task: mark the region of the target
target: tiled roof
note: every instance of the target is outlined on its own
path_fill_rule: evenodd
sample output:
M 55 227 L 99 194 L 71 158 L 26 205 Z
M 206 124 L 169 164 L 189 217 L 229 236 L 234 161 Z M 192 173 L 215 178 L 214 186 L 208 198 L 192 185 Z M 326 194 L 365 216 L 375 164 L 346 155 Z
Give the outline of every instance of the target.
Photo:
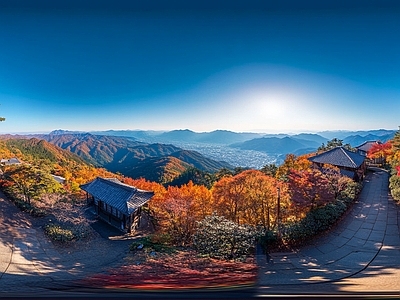
M 96 198 L 102 201 L 115 208 L 124 214 L 129 215 L 135 211 L 139 207 L 145 204 L 155 194 L 151 191 L 147 191 L 141 190 L 129 185 L 124 184 L 115 178 L 105 178 L 97 177 L 96 179 L 86 184 L 80 185 L 81 189 L 87 192 Z
M 356 149 L 366 152 L 368 152 L 371 148 L 373 145 L 377 144 L 381 144 L 381 142 L 379 141 L 367 141 L 362 144 L 356 147 Z
M 365 157 L 357 153 L 348 150 L 342 147 L 337 147 L 327 151 L 318 155 L 309 158 L 310 161 L 317 163 L 329 164 L 340 167 L 346 167 L 356 169 L 360 167 L 364 161 Z

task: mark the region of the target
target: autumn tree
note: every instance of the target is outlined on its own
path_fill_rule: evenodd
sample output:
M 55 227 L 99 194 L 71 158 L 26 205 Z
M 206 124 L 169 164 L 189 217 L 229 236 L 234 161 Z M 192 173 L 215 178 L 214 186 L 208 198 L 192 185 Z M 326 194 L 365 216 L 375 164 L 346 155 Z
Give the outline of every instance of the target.
M 310 168 L 312 164 L 308 159 L 312 154 L 308 154 L 299 156 L 297 157 L 296 155 L 292 154 L 287 154 L 284 161 L 282 165 L 279 166 L 276 172 L 275 177 L 280 180 L 287 180 L 291 170 L 298 170 L 296 171 L 306 170 Z
M 245 184 L 243 175 L 236 177 L 224 177 L 213 185 L 212 192 L 214 203 L 214 208 L 218 214 L 223 216 L 228 219 L 239 224 L 244 217 L 242 214 L 245 209 L 244 196 Z
M 392 143 L 389 141 L 385 143 L 377 143 L 373 145 L 372 146 L 369 150 L 367 154 L 368 159 L 376 160 L 382 163 L 393 153 L 393 147 Z
M 284 183 L 279 182 L 274 178 L 256 170 L 248 170 L 229 178 L 224 178 L 215 184 L 213 189 L 214 207 L 215 211 L 220 215 L 239 224 L 261 225 L 267 230 L 273 229 L 277 222 L 278 188 L 281 188 L 281 204 L 283 213 L 287 211 L 289 203 L 288 193 Z
M 62 187 L 50 174 L 42 170 L 30 165 L 22 165 L 18 166 L 12 166 L 7 169 L 4 173 L 4 177 L 11 180 L 14 184 L 13 189 L 16 193 L 22 195 L 24 201 L 30 204 L 32 199 L 39 200 L 43 195 L 52 193 L 56 193 L 61 191 Z
M 189 244 L 196 227 L 196 222 L 202 220 L 207 215 L 211 214 L 211 194 L 207 187 L 195 185 L 191 182 L 180 187 L 170 186 L 167 190 L 164 199 L 152 204 L 155 209 L 158 220 L 162 230 L 169 234 L 177 244 L 185 245 Z
M 300 171 L 292 170 L 289 176 L 289 187 L 293 203 L 298 207 L 305 210 L 306 212 L 313 209 L 326 204 L 330 202 L 334 201 L 335 197 L 334 191 L 332 189 L 328 178 L 321 171 L 314 169 Z

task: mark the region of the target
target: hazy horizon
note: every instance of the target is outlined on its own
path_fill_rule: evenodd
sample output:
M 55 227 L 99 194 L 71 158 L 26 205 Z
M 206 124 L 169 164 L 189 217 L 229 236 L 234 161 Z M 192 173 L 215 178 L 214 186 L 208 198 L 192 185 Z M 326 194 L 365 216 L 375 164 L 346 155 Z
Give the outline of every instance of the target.
M 275 131 L 277 132 L 269 131 L 235 131 L 222 129 L 218 129 L 207 131 L 198 131 L 192 130 L 188 128 L 181 129 L 163 130 L 157 130 L 135 129 L 113 129 L 111 128 L 103 130 L 73 130 L 57 128 L 57 129 L 42 131 L 32 131 L 10 132 L 0 132 L 0 134 L 22 135 L 25 134 L 48 134 L 52 132 L 61 130 L 67 132 L 92 133 L 110 131 L 123 131 L 127 132 L 132 131 L 163 132 L 175 131 L 182 130 L 188 130 L 197 133 L 208 133 L 216 131 L 227 131 L 237 133 L 255 133 L 269 135 L 267 134 L 276 135 L 282 134 L 285 135 L 308 134 L 323 134 L 324 132 L 328 133 L 339 132 L 343 133 L 350 132 L 348 133 L 357 132 L 366 132 L 380 130 L 395 131 L 400 129 L 398 128 L 376 128 L 356 130 L 348 130 L 344 129 L 340 130 L 334 130 L 312 131 L 295 131 L 297 130 L 289 131 Z
M 33 3 L 25 1 L 0 4 L 0 115 L 7 120 L 0 124 L 1 133 L 49 132 L 58 128 L 74 131 L 139 130 L 168 131 L 178 129 L 187 129 L 197 132 L 224 130 L 239 132 L 284 133 L 317 132 L 332 130 L 356 131 L 377 128 L 397 129 L 400 124 L 398 117 L 400 109 L 400 38 L 400 5 L 387 1 L 374 2 L 356 1 L 325 1 L 321 3 L 310 1 L 233 1 L 229 7 L 220 3 L 175 1 L 171 4 L 155 1 L 138 4 L 133 2 L 117 0 L 111 3 L 88 1 L 83 4 L 76 0 L 61 4 L 38 0 Z

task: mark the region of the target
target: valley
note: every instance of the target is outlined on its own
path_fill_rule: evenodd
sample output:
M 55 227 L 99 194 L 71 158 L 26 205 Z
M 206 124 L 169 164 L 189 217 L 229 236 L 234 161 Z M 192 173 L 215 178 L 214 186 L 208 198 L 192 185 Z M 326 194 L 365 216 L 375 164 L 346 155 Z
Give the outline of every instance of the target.
M 271 164 L 280 165 L 288 154 L 300 155 L 316 151 L 320 146 L 329 141 L 328 137 L 339 136 L 343 143 L 355 147 L 369 140 L 378 140 L 385 142 L 394 136 L 395 130 L 376 130 L 352 132 L 348 131 L 326 132 L 322 133 L 281 134 L 239 133 L 221 130 L 198 133 L 187 129 L 165 132 L 143 131 L 115 131 L 111 130 L 100 132 L 75 132 L 63 130 L 56 130 L 46 134 L 13 135 L 1 136 L 5 139 L 33 139 L 44 140 L 52 144 L 76 155 L 86 162 L 96 167 L 101 167 L 113 173 L 119 173 L 130 178 L 143 178 L 164 184 L 173 182 L 191 168 L 211 174 L 215 173 L 222 169 L 248 168 L 253 169 L 258 169 Z
M 277 164 L 282 163 L 284 156 L 280 155 L 269 154 L 264 152 L 252 150 L 244 150 L 230 147 L 226 145 L 222 145 L 201 143 L 174 142 L 175 145 L 179 147 L 184 149 L 196 151 L 209 158 L 226 162 L 234 167 L 238 167 L 259 169 L 268 164 L 274 163 Z

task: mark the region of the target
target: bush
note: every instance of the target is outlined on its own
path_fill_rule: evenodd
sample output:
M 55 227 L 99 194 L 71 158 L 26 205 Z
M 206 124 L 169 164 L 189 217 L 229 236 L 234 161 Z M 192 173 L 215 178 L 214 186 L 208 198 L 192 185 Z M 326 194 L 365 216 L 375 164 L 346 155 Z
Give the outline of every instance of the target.
M 362 184 L 354 181 L 353 180 L 349 178 L 343 177 L 342 181 L 345 181 L 345 186 L 343 190 L 341 190 L 337 198 L 344 201 L 348 204 L 354 201 L 354 200 L 360 192 L 362 188 Z
M 47 224 L 44 229 L 44 230 L 46 234 L 51 240 L 56 241 L 66 242 L 67 241 L 72 241 L 75 237 L 72 229 L 68 228 L 64 228 L 59 225 L 55 224 Z
M 171 237 L 167 234 L 154 234 L 139 239 L 134 242 L 130 245 L 130 251 L 136 251 L 142 249 L 145 251 L 149 252 L 154 251 L 156 252 L 171 253 L 175 251 L 174 247 L 172 247 L 170 243 L 171 241 Z
M 389 187 L 391 191 L 392 198 L 398 201 L 400 201 L 400 176 L 397 175 L 397 174 L 391 176 L 389 182 Z
M 292 244 L 300 244 L 319 233 L 324 231 L 330 228 L 343 214 L 347 210 L 347 206 L 344 200 L 337 200 L 333 203 L 330 203 L 323 207 L 320 207 L 312 210 L 300 221 L 295 223 L 289 224 L 284 227 L 282 235 L 285 242 Z
M 239 225 L 221 216 L 214 214 L 197 223 L 198 225 L 197 230 L 193 237 L 193 244 L 195 248 L 200 254 L 215 258 L 224 259 L 240 259 L 244 258 L 254 250 L 255 243 L 257 236 L 257 232 L 254 227 L 246 225 Z
M 51 240 L 56 241 L 66 242 L 68 241 L 77 240 L 85 238 L 90 235 L 91 231 L 90 227 L 83 224 L 74 225 L 68 226 L 70 225 L 61 224 L 49 223 L 45 225 L 44 230 L 45 233 Z

